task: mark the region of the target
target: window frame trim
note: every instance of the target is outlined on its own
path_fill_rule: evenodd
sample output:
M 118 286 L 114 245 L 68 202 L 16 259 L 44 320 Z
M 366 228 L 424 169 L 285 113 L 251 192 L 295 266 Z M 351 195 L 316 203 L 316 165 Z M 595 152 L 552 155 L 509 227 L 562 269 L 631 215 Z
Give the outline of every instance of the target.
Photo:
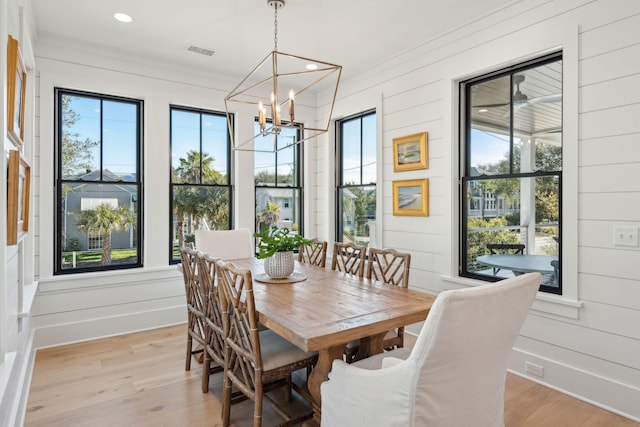
M 135 98 L 83 90 L 71 89 L 60 86 L 54 86 L 54 106 L 53 110 L 54 132 L 54 170 L 53 184 L 55 197 L 54 206 L 53 276 L 61 276 L 75 274 L 97 273 L 131 269 L 144 267 L 144 202 L 144 142 L 144 121 L 145 115 L 144 100 Z M 62 190 L 64 182 L 81 182 L 91 184 L 100 184 L 116 185 L 123 182 L 109 181 L 103 181 L 103 111 L 102 104 L 105 100 L 130 103 L 137 106 L 136 123 L 136 181 L 123 183 L 127 185 L 135 185 L 137 193 L 136 232 L 138 258 L 136 263 L 126 264 L 101 265 L 93 267 L 62 269 L 62 228 L 63 216 L 61 211 L 62 203 Z M 100 181 L 64 180 L 62 176 L 62 144 L 60 139 L 64 133 L 61 107 L 63 95 L 67 95 L 94 98 L 99 100 L 101 105 L 100 118 Z
M 566 115 L 564 104 L 565 70 L 565 62 L 564 51 L 560 49 L 541 55 L 532 57 L 486 73 L 458 80 L 457 84 L 459 93 L 458 120 L 460 131 L 458 141 L 458 204 L 457 208 L 458 228 L 457 275 L 461 278 L 467 278 L 490 283 L 502 280 L 501 278 L 475 274 L 466 270 L 467 256 L 465 252 L 467 245 L 463 241 L 468 232 L 467 227 L 466 196 L 466 182 L 486 179 L 521 178 L 535 178 L 547 176 L 558 176 L 559 217 L 558 234 L 562 237 L 565 220 L 563 207 L 565 202 L 563 198 L 563 180 L 566 152 L 564 142 L 565 119 Z M 510 88 L 513 88 L 513 78 L 514 74 L 548 64 L 562 60 L 562 92 L 563 96 L 562 113 L 563 142 L 562 149 L 562 169 L 558 171 L 524 172 L 514 173 L 513 169 L 514 163 L 514 116 L 513 112 L 514 102 L 509 101 L 509 136 L 510 140 L 509 155 L 509 173 L 492 175 L 488 177 L 472 177 L 469 153 L 471 152 L 471 127 L 467 125 L 471 112 L 470 93 L 472 85 L 507 76 L 509 77 Z M 563 280 L 562 273 L 557 287 L 541 284 L 539 291 L 544 293 L 563 296 Z M 558 259 L 564 270 L 563 260 L 564 246 L 560 246 Z
M 169 158 L 169 243 L 168 260 L 170 265 L 178 265 L 181 261 L 179 258 L 173 259 L 173 212 L 174 206 L 173 193 L 174 187 L 189 186 L 194 186 L 210 188 L 227 188 L 229 195 L 229 230 L 233 229 L 234 225 L 233 203 L 234 197 L 233 172 L 231 168 L 233 163 L 233 152 L 231 144 L 231 139 L 227 122 L 227 114 L 223 112 L 195 107 L 191 107 L 175 104 L 169 104 L 169 124 L 168 128 L 169 132 L 169 153 L 171 153 L 173 140 L 172 134 L 173 118 L 172 112 L 175 110 L 190 113 L 199 113 L 199 139 L 198 143 L 200 158 L 200 173 L 198 179 L 199 183 L 173 183 L 171 174 L 172 162 L 171 154 Z M 203 141 L 202 132 L 202 118 L 203 114 L 207 114 L 223 118 L 225 122 L 227 150 L 228 155 L 226 160 L 227 176 L 227 184 L 202 184 L 202 145 Z M 233 113 L 230 113 L 232 122 L 234 118 Z
M 335 150 L 334 154 L 335 174 L 335 180 L 334 197 L 335 203 L 334 220 L 336 225 L 335 229 L 334 238 L 336 242 L 342 242 L 343 228 L 343 224 L 341 216 L 343 203 L 340 195 L 344 188 L 376 187 L 376 224 L 378 224 L 379 212 L 378 211 L 381 201 L 378 183 L 378 175 L 381 162 L 377 161 L 376 174 L 376 183 L 362 183 L 363 164 L 363 127 L 360 126 L 360 185 L 344 185 L 343 180 L 343 153 L 342 132 L 344 123 L 352 120 L 359 119 L 361 124 L 364 118 L 370 115 L 376 115 L 376 128 L 375 130 L 377 151 L 379 150 L 378 137 L 379 131 L 378 108 L 371 108 L 361 112 L 349 115 L 336 120 L 335 131 Z M 376 151 L 376 158 L 379 159 L 378 153 Z M 378 234 L 378 228 L 375 233 Z

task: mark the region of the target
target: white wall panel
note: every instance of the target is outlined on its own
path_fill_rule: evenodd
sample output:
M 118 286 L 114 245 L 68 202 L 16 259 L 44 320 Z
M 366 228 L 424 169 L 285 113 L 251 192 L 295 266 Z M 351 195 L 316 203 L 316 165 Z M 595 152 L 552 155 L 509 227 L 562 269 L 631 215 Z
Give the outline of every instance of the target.
M 622 192 L 636 192 L 640 191 L 640 179 L 628 179 L 640 171 L 640 162 L 636 163 L 628 163 L 609 165 L 598 165 L 581 167 L 579 173 L 580 173 L 581 191 L 585 193 Z
M 617 221 L 640 221 L 640 193 L 634 193 L 617 192 L 613 193 L 592 193 L 579 195 L 579 205 L 580 219 L 596 220 L 605 219 Z
M 640 226 L 640 222 L 614 222 L 602 220 L 598 221 L 589 220 L 589 221 L 584 220 L 579 223 L 580 246 L 586 246 L 604 248 L 623 250 L 638 250 L 638 248 L 631 247 L 617 246 L 614 245 L 614 227 L 619 226 L 623 226 L 636 227 Z
M 640 133 L 640 121 L 634 119 L 640 116 L 640 103 L 636 104 L 626 105 L 620 107 L 586 113 L 581 114 L 580 119 L 582 133 L 582 137 L 587 138 L 594 138 L 635 133 Z M 640 66 L 637 71 L 640 72 Z M 640 49 L 638 53 L 640 56 Z
M 637 58 L 640 54 L 640 45 L 637 44 L 626 48 L 610 51 L 590 58 L 584 59 L 580 62 L 581 81 L 581 85 L 585 86 L 600 82 L 617 79 L 640 72 L 640 65 L 635 61 L 628 60 L 631 58 Z
M 640 42 L 640 32 L 637 30 L 640 25 L 640 9 L 636 3 L 627 2 L 625 16 L 620 16 L 614 21 L 583 32 L 580 52 L 580 56 L 585 59 L 619 49 L 629 47 Z M 613 10 L 619 13 L 621 9 L 612 6 Z
M 594 274 L 625 279 L 633 279 L 638 280 L 640 277 L 640 252 L 636 247 L 636 250 L 610 249 L 604 249 L 583 247 L 579 249 L 580 271 L 587 274 Z
M 582 274 L 580 278 L 580 295 L 583 300 L 588 301 L 592 301 L 619 307 L 629 308 L 640 312 L 640 283 L 637 279 L 627 279 L 588 274 Z
M 579 353 L 575 352 L 571 349 L 526 337 L 521 335 L 516 341 L 514 348 L 533 356 L 540 354 L 544 354 L 546 360 L 555 362 L 581 371 L 592 372 L 607 372 L 607 374 L 612 380 L 632 386 L 640 382 L 640 371 L 635 370 L 631 370 L 626 366 L 590 355 L 585 353 Z
M 630 134 L 599 138 L 590 139 L 581 141 L 580 154 L 580 162 L 582 166 L 613 164 L 632 162 L 640 162 L 640 143 L 638 145 L 639 133 Z
M 636 73 L 628 76 L 613 80 L 596 83 L 586 86 L 582 88 L 582 95 L 580 98 L 580 111 L 585 112 L 591 112 L 605 109 L 614 108 L 621 105 L 626 105 L 640 103 L 640 73 Z
M 546 343 L 622 365 L 635 370 L 640 369 L 640 360 L 637 356 L 640 352 L 640 341 L 622 336 L 601 331 L 592 328 L 559 321 L 540 316 L 530 315 L 524 325 L 520 335 L 533 339 L 539 339 L 542 335 Z M 603 371 L 597 374 L 604 374 Z

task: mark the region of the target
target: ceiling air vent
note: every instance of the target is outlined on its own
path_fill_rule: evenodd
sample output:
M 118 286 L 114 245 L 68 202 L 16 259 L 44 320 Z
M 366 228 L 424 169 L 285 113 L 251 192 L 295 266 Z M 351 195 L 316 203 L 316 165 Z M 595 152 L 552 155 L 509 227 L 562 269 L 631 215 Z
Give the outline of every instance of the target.
M 215 54 L 215 51 L 213 50 L 203 48 L 191 45 L 187 46 L 187 50 L 193 52 L 208 56 L 211 56 Z

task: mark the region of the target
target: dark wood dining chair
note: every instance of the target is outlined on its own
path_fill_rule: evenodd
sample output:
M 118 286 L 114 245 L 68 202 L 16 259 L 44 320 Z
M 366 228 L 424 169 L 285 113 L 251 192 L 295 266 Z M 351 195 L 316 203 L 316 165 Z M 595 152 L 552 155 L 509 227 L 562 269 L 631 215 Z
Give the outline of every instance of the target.
M 384 249 L 370 248 L 369 251 L 366 272 L 366 277 L 370 279 L 400 287 L 407 288 L 409 279 L 411 256 L 409 253 L 401 253 L 394 249 Z M 404 346 L 404 326 L 388 331 L 383 340 L 383 348 L 387 350 L 395 348 L 400 348 Z M 347 344 L 344 351 L 345 358 L 348 363 L 352 363 L 367 356 L 368 355 L 358 353 L 360 346 L 360 340 L 354 340 Z
M 286 399 L 290 401 L 292 388 L 304 398 L 308 393 L 292 380 L 292 374 L 301 369 L 307 369 L 307 377 L 317 360 L 317 352 L 308 353 L 300 349 L 269 329 L 258 331 L 258 318 L 254 300 L 252 276 L 250 270 L 238 269 L 231 263 L 219 261 L 216 264 L 220 290 L 225 336 L 225 359 L 222 414 L 223 426 L 229 426 L 233 386 L 254 402 L 254 427 L 261 427 L 263 401 L 269 403 L 286 421 L 285 425 L 292 425 L 313 417 L 312 411 L 295 417 L 289 416 L 281 405 L 266 394 L 270 386 L 281 385 L 286 386 Z
M 187 307 L 187 318 L 188 316 L 186 359 L 185 370 L 189 371 L 191 366 L 191 360 L 193 355 L 201 355 L 204 351 L 206 336 L 206 328 L 204 311 L 205 297 L 202 291 L 200 282 L 197 274 L 198 252 L 183 246 L 180 250 L 181 256 L 181 264 L 185 286 L 185 291 Z
M 205 324 L 205 342 L 202 375 L 202 392 L 207 393 L 209 389 L 209 378 L 211 374 L 222 372 L 224 368 L 224 335 L 222 313 L 219 291 L 216 281 L 216 266 L 215 264 L 218 259 L 199 251 L 197 260 L 198 272 L 198 277 L 201 283 L 201 288 L 206 296 L 205 299 L 204 316 Z
M 300 245 L 298 257 L 298 262 L 325 268 L 326 263 L 327 242 L 316 239 L 310 239 L 310 243 Z
M 367 247 L 350 242 L 335 242 L 333 247 L 332 262 L 331 269 L 334 270 L 359 276 L 360 277 L 364 277 L 364 271 L 366 259 L 366 248 Z

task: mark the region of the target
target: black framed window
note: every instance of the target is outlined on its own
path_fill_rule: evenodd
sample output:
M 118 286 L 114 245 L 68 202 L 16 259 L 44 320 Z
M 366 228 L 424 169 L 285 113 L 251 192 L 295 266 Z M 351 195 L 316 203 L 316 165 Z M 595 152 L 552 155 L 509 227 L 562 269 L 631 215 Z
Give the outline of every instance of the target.
M 129 268 L 142 266 L 142 169 L 141 159 L 143 135 L 143 101 L 107 95 L 55 88 L 56 150 L 55 168 L 56 226 L 54 273 L 58 274 Z
M 555 53 L 550 55 L 461 83 L 461 123 L 462 127 L 460 209 L 461 229 L 459 275 L 489 281 L 495 281 L 529 271 L 540 271 L 543 275 L 541 291 L 562 294 L 561 270 L 562 262 L 561 239 L 562 225 L 562 53 Z
M 179 248 L 195 244 L 195 230 L 200 229 L 223 230 L 231 229 L 232 209 L 232 191 L 230 173 L 231 157 L 230 140 L 225 113 L 175 106 L 170 106 L 171 148 L 171 190 L 170 263 L 177 263 L 180 259 Z
M 336 131 L 337 152 L 336 169 L 336 196 L 337 218 L 336 241 L 351 242 L 366 246 L 375 243 L 377 159 L 376 138 L 376 114 L 374 110 L 346 118 L 337 122 Z
M 283 127 L 278 135 L 259 136 L 254 141 L 254 176 L 256 213 L 255 211 L 256 231 L 261 231 L 274 225 L 280 228 L 287 228 L 291 234 L 302 233 L 303 228 L 302 171 L 302 144 L 296 144 L 302 137 L 299 129 Z M 255 134 L 259 134 L 259 124 L 256 119 L 254 127 Z

